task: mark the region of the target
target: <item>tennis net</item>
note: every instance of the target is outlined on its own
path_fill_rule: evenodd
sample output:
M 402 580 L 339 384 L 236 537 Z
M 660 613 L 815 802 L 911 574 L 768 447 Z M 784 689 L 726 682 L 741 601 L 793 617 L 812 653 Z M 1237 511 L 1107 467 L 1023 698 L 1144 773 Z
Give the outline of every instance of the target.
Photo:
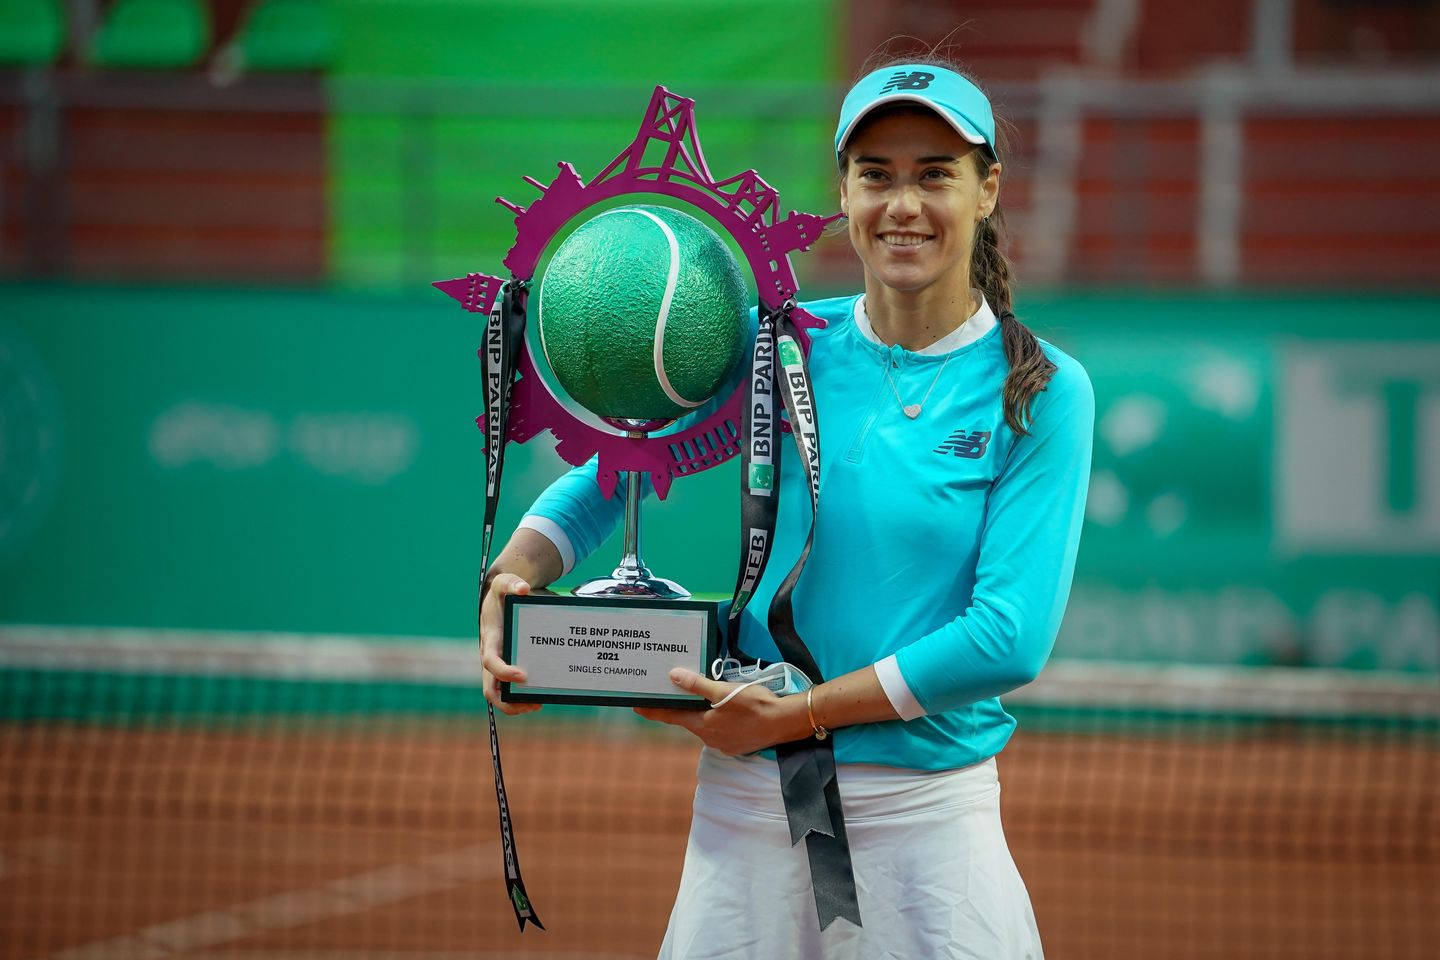
M 527 885 L 547 929 L 519 934 L 504 896 L 479 667 L 471 642 L 425 638 L 370 638 L 33 627 L 0 627 L 0 903 L 0 950 L 5 957 L 75 960 L 187 957 L 245 960 L 328 960 L 339 957 L 478 958 L 519 956 L 621 958 L 654 956 L 682 862 L 697 751 L 689 735 L 643 722 L 626 710 L 567 708 L 501 722 L 506 771 Z M 1037 683 L 1005 699 L 1021 728 L 1000 759 L 1006 831 L 1033 900 L 1049 958 L 1399 958 L 1429 956 L 1440 936 L 1440 690 L 1435 677 L 1286 669 L 1187 667 L 1054 661 Z

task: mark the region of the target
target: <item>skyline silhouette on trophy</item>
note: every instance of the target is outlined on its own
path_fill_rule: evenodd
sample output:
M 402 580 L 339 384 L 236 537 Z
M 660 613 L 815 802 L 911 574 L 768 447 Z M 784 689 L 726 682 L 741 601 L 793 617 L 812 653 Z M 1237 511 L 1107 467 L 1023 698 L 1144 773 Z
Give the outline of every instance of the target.
M 808 331 L 824 324 L 792 303 L 799 289 L 788 254 L 808 248 L 839 215 L 826 217 L 792 211 L 780 218 L 779 193 L 752 169 L 719 181 L 709 172 L 695 128 L 694 101 L 656 86 L 635 138 L 588 184 L 566 161 L 549 184 L 524 176 L 542 195 L 527 207 L 498 196 L 495 200 L 515 214 L 517 240 L 504 258 L 522 317 L 536 292 L 544 362 L 569 399 L 599 417 L 605 428 L 576 415 L 545 381 L 527 338 L 520 337 L 503 438 L 486 435 L 492 462 L 501 442 L 526 442 L 546 428 L 556 437 L 559 456 L 576 467 L 597 456 L 597 482 L 605 498 L 613 496 L 621 473 L 628 475 L 623 557 L 610 576 L 591 580 L 572 591 L 578 596 L 685 598 L 690 594 L 673 581 L 654 576 L 639 556 L 639 509 L 643 478 L 648 475 L 657 497 L 664 501 L 673 478 L 718 466 L 740 452 L 743 391 L 732 388 L 749 333 L 743 279 L 734 256 L 716 234 L 695 218 L 668 207 L 634 205 L 605 210 L 582 224 L 555 251 L 543 278 L 532 284 L 540 258 L 563 227 L 593 206 L 631 194 L 670 197 L 701 210 L 734 239 L 753 275 L 762 310 L 787 306 L 799 340 L 808 349 Z M 433 283 L 471 312 L 489 314 L 507 281 L 482 273 Z M 677 430 L 656 435 L 727 388 L 730 392 L 713 409 Z

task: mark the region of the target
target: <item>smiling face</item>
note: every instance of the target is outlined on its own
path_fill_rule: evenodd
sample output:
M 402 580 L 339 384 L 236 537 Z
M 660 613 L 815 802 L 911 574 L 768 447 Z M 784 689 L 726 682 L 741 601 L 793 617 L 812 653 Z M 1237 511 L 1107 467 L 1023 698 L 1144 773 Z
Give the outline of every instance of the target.
M 977 169 L 976 148 L 934 113 L 921 108 L 897 110 L 866 122 L 849 140 L 845 152 L 846 166 L 841 184 L 841 208 L 848 218 L 849 238 L 865 266 L 867 294 L 937 295 L 969 302 L 970 260 L 978 224 L 994 210 L 998 196 L 1000 164 L 989 164 L 984 175 Z

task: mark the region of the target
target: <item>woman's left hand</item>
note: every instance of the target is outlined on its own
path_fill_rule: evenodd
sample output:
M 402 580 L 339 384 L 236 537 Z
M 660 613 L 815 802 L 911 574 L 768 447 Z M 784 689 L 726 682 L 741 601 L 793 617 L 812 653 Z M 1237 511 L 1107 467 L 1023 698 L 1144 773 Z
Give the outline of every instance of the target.
M 780 743 L 804 738 L 812 733 L 805 715 L 804 697 L 780 697 L 758 682 L 742 690 L 721 707 L 703 710 L 648 708 L 636 708 L 634 712 L 647 719 L 684 727 L 710 747 L 732 756 L 741 756 Z M 714 703 L 729 695 L 739 685 L 709 679 L 692 671 L 678 668 L 669 672 L 670 679 L 678 687 Z

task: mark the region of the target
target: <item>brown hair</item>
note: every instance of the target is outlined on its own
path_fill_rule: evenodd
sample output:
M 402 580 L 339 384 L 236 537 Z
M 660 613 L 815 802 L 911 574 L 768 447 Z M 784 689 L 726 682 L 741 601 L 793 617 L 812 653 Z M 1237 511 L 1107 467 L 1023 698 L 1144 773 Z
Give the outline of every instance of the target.
M 1003 346 L 1010 369 L 1002 389 L 1004 415 L 1008 425 L 1018 434 L 1025 434 L 1032 419 L 1032 407 L 1035 396 L 1046 388 L 1057 367 L 1045 356 L 1037 337 L 1012 313 L 1011 270 L 1009 261 L 1002 248 L 1003 212 L 998 201 L 991 215 L 977 225 L 970 264 L 971 284 L 980 290 L 1000 321 Z M 856 80 L 876 70 L 907 64 L 922 64 L 950 70 L 975 82 L 956 62 L 932 49 L 918 56 L 869 58 Z M 983 180 L 988 177 L 991 160 L 986 151 L 977 147 L 971 152 L 978 176 Z M 898 104 L 891 108 L 883 108 L 866 117 L 867 123 L 891 112 L 930 111 L 912 104 Z M 995 149 L 999 157 L 1006 154 L 1004 131 L 997 121 Z M 849 165 L 847 152 L 840 157 L 842 171 Z

